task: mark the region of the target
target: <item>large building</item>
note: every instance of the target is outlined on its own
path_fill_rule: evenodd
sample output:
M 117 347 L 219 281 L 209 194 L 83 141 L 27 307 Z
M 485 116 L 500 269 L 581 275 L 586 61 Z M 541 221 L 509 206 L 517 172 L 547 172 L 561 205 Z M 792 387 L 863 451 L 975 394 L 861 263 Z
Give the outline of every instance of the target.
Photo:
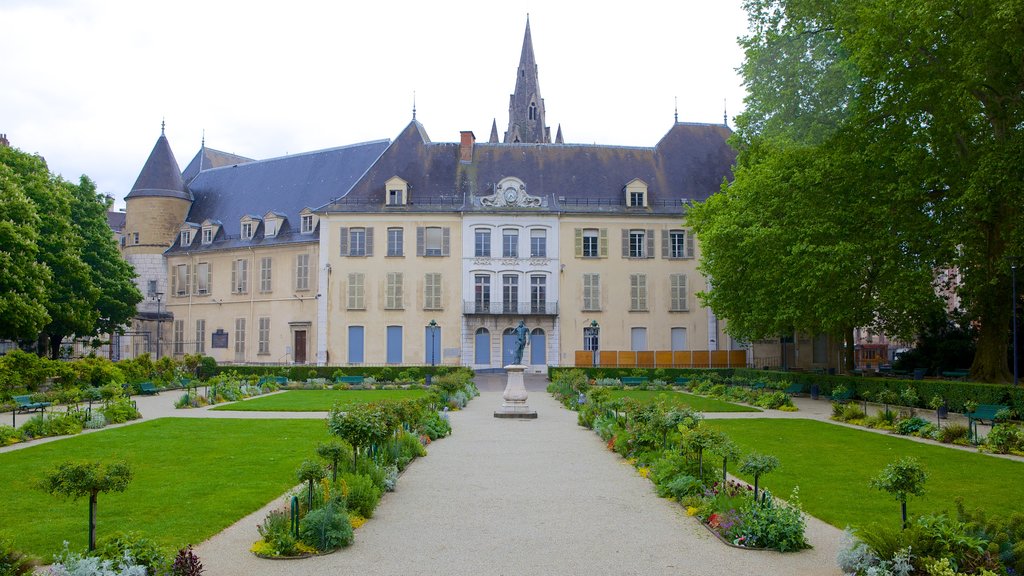
M 415 117 L 396 138 L 265 160 L 252 160 L 203 147 L 182 172 L 163 132 L 127 199 L 124 254 L 139 272 L 140 289 L 149 296 L 133 329 L 162 344 L 165 354 L 204 352 L 221 362 L 312 363 L 339 365 L 461 364 L 483 369 L 507 365 L 511 332 L 521 319 L 532 331 L 525 362 L 537 371 L 548 365 L 746 365 L 750 360 L 694 295 L 707 286 L 695 267 L 700 247 L 682 221 L 689 203 L 713 195 L 730 172 L 735 155 L 727 144 L 728 126 L 677 122 L 654 147 L 565 144 L 560 125 L 552 143 L 528 22 L 506 128 L 501 142 L 495 121 L 486 143 L 467 130 L 455 142 L 432 142 Z

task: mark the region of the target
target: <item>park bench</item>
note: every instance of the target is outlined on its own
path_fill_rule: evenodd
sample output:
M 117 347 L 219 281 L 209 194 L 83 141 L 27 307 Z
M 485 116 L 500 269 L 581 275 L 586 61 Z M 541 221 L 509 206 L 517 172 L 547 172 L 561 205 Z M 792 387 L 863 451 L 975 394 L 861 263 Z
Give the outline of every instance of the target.
M 830 398 L 833 402 L 845 403 L 854 398 L 855 392 L 853 389 L 847 389 L 842 392 L 838 394 L 833 393 Z
M 968 418 L 969 435 L 976 443 L 977 439 L 977 427 L 978 423 L 984 424 L 987 420 L 990 424 L 994 425 L 998 415 L 1009 410 L 1009 406 L 1005 405 L 991 404 L 979 404 L 973 412 L 965 414 Z
M 690 380 L 690 378 L 686 377 L 680 377 L 682 376 L 675 378 L 675 384 L 681 386 L 688 384 Z
M 956 370 L 952 371 L 944 371 L 940 374 L 945 378 L 961 380 L 965 380 L 969 375 L 969 370 Z
M 361 375 L 357 375 L 355 376 L 339 376 L 335 378 L 335 382 L 339 384 L 360 385 L 364 383 L 365 377 Z
M 262 385 L 270 383 L 274 383 L 280 385 L 284 385 L 288 383 L 288 379 L 283 376 L 263 376 L 258 380 L 258 385 L 262 386 Z
M 802 394 L 804 393 L 804 388 L 803 384 L 797 383 L 793 383 L 787 387 L 783 392 L 792 396 Z
M 28 412 L 37 411 L 45 412 L 45 408 L 52 404 L 49 402 L 33 402 L 31 399 L 31 395 L 19 395 L 13 397 L 16 405 L 15 412 Z
M 143 382 L 138 384 L 140 394 L 147 395 L 158 395 L 161 391 L 151 382 Z
M 620 382 L 625 386 L 633 386 L 638 385 L 645 384 L 650 380 L 646 377 L 621 377 Z
M 764 390 L 767 386 L 765 382 L 761 381 L 759 381 L 754 383 L 750 386 L 751 390 Z

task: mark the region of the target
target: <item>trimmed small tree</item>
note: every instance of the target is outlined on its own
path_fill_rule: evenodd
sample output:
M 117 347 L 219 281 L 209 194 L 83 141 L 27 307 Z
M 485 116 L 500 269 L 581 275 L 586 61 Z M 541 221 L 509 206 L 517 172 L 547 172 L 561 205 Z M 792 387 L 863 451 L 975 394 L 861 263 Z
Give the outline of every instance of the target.
M 105 466 L 100 462 L 80 462 L 68 461 L 57 465 L 40 483 L 40 488 L 52 494 L 77 499 L 84 496 L 89 496 L 89 535 L 88 550 L 95 550 L 96 513 L 98 494 L 109 492 L 123 492 L 131 481 L 133 474 L 128 464 L 122 461 L 113 462 Z
M 901 503 L 902 521 L 903 528 L 907 528 L 907 501 L 910 495 L 919 496 L 924 493 L 924 485 L 927 479 L 927 474 L 922 465 L 914 457 L 903 457 L 886 466 L 879 475 L 870 480 L 871 487 L 890 493 Z
M 321 463 L 315 460 L 311 460 L 307 459 L 301 463 L 297 472 L 298 479 L 302 482 L 308 482 L 308 502 L 307 513 L 313 510 L 313 505 L 314 483 L 326 477 L 326 471 Z
M 712 452 L 723 458 L 722 469 L 722 477 L 723 485 L 727 480 L 728 473 L 727 470 L 729 460 L 737 461 L 741 454 L 739 447 L 729 438 L 723 437 L 722 441 L 712 448 Z
M 349 445 L 339 440 L 332 440 L 317 445 L 316 452 L 322 458 L 332 463 L 332 481 L 336 483 L 337 479 L 339 461 L 341 461 L 343 457 L 347 457 L 348 453 L 353 451 Z
M 699 426 L 689 432 L 684 439 L 684 443 L 687 449 L 696 453 L 698 461 L 698 470 L 700 479 L 703 483 L 703 454 L 705 450 L 712 450 L 718 445 L 726 440 L 725 436 L 722 432 Z
M 755 453 L 751 453 L 742 459 L 739 470 L 742 473 L 754 476 L 754 494 L 755 502 L 759 500 L 759 478 L 777 469 L 780 464 L 778 459 L 774 456 Z

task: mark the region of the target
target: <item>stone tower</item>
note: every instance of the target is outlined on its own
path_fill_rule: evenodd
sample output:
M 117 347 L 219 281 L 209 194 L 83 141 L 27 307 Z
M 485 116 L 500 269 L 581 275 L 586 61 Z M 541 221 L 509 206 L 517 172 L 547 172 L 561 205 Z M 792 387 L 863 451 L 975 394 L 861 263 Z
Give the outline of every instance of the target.
M 540 92 L 537 67 L 533 50 L 529 19 L 528 17 L 514 93 L 510 97 L 508 130 L 504 134 L 504 143 L 551 143 L 550 128 L 546 126 L 544 102 Z
M 126 260 L 134 267 L 137 274 L 136 283 L 145 299 L 139 304 L 135 330 L 151 333 L 152 345 L 161 341 L 163 335 L 157 335 L 153 330 L 160 332 L 167 330 L 165 322 L 172 318 L 166 311 L 168 292 L 167 268 L 163 255 L 164 251 L 174 243 L 191 207 L 193 198 L 183 182 L 181 171 L 170 147 L 162 126 L 160 135 L 132 189 L 126 197 L 126 217 L 122 252 Z M 153 345 L 155 351 L 160 347 Z

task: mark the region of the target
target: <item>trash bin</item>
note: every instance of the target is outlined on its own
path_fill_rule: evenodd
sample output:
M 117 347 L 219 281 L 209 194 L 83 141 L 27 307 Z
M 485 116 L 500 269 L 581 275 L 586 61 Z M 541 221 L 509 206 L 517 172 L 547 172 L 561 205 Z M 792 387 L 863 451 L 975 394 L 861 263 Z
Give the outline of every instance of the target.
M 926 372 L 926 369 L 921 368 L 917 368 L 913 370 L 913 380 L 922 380 Z

